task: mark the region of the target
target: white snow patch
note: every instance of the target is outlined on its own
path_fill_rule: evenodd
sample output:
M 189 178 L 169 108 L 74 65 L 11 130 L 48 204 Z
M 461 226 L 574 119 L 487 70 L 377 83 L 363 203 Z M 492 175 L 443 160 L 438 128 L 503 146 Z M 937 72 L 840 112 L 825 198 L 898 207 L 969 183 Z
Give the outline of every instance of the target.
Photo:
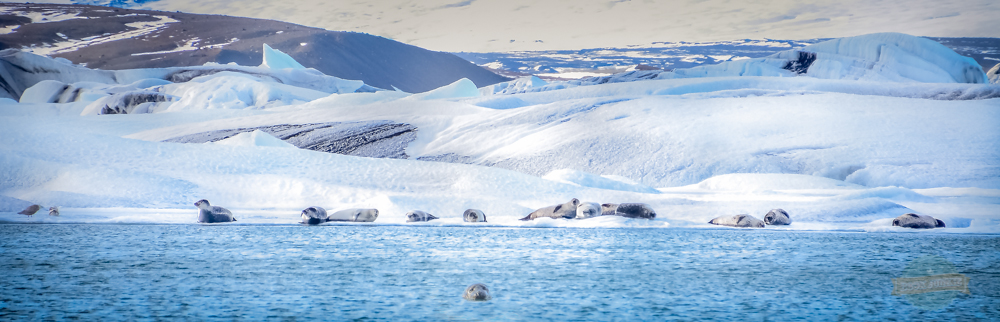
M 254 131 L 241 133 L 229 138 L 214 142 L 212 144 L 244 147 L 267 147 L 290 148 L 298 148 L 293 145 L 283 141 L 267 133 L 255 129 Z

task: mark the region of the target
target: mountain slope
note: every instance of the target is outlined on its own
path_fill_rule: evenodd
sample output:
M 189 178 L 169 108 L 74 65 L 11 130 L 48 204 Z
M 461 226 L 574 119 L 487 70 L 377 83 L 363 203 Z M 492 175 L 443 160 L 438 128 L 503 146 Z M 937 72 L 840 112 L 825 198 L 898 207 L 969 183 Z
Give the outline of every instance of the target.
M 276 21 L 215 15 L 204 15 L 77 5 L 17 4 L 3 2 L 0 6 L 0 48 L 26 48 L 35 53 L 64 58 L 91 68 L 110 69 L 154 68 L 178 66 L 196 66 L 211 62 L 224 64 L 232 62 L 246 66 L 260 65 L 262 44 L 267 44 L 290 55 L 304 65 L 336 77 L 360 80 L 372 86 L 388 89 L 395 87 L 408 92 L 423 92 L 467 77 L 480 87 L 508 80 L 452 54 L 431 51 L 369 34 L 331 31 Z

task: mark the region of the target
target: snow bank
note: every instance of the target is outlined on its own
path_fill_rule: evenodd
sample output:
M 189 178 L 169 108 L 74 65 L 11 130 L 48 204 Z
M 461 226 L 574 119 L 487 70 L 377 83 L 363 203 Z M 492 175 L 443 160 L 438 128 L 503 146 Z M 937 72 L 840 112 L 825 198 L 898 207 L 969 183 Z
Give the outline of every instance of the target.
M 463 78 L 452 83 L 430 91 L 412 95 L 407 99 L 424 100 L 459 98 L 477 97 L 481 95 L 475 84 L 470 80 L 466 78 Z
M 296 148 L 295 146 L 259 130 L 253 130 L 255 131 L 241 133 L 229 138 L 214 142 L 215 144 L 231 146 L 254 147 L 267 147 L 290 148 Z
M 624 177 L 611 175 L 600 176 L 580 171 L 569 169 L 559 169 L 550 172 L 542 177 L 549 180 L 602 189 L 638 192 L 645 193 L 660 193 L 655 189 L 637 183 Z

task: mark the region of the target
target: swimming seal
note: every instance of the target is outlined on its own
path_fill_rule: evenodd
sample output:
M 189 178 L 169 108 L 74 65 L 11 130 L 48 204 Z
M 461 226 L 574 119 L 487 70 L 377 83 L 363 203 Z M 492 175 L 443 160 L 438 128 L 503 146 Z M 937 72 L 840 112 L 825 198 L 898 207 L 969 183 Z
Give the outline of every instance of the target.
M 198 220 L 198 222 L 205 223 L 211 223 L 232 222 L 236 220 L 228 209 L 217 206 L 211 206 L 207 200 L 203 199 L 196 202 L 194 205 L 200 209 Z
M 895 218 L 892 223 L 892 226 L 898 226 L 906 228 L 924 229 L 945 228 L 946 226 L 944 222 L 927 215 L 919 215 L 912 213 L 908 213 Z
M 772 209 L 765 215 L 763 220 L 766 225 L 789 225 L 791 222 L 789 214 L 785 210 L 781 209 Z
M 580 204 L 577 208 L 576 213 L 576 219 L 584 219 L 596 217 L 602 215 L 602 209 L 600 204 L 592 202 L 585 202 Z
M 762 228 L 765 226 L 764 222 L 754 217 L 747 214 L 739 214 L 741 215 L 729 216 L 724 216 L 718 217 L 708 222 L 711 224 L 735 227 L 739 227 Z
M 480 283 L 476 283 L 467 287 L 462 297 L 467 300 L 472 301 L 487 301 L 492 298 L 486 285 Z
M 310 207 L 303 210 L 300 215 L 303 224 L 316 225 L 327 221 L 328 216 L 325 208 L 313 206 L 315 207 Z
M 30 206 L 18 213 L 19 214 L 30 216 L 34 215 L 41 207 L 36 204 L 34 204 Z
M 426 212 L 418 210 L 414 210 L 406 214 L 407 222 L 424 222 L 436 219 L 440 219 Z
M 378 209 L 370 209 L 352 208 L 337 211 L 327 217 L 327 221 L 348 222 L 374 222 L 377 218 L 379 214 Z
M 484 213 L 480 210 L 476 209 L 467 209 L 463 214 L 463 218 L 465 222 L 486 222 L 486 218 Z
M 601 207 L 602 215 L 609 216 L 620 216 L 629 218 L 648 219 L 655 219 L 656 215 L 655 211 L 648 205 L 643 203 L 627 203 L 617 204 L 609 203 L 607 204 L 602 204 Z
M 520 219 L 522 221 L 534 220 L 535 219 L 545 217 L 557 219 L 562 218 L 570 219 L 575 218 L 578 207 L 580 203 L 579 199 L 574 198 L 567 203 L 541 208 L 536 210 L 525 217 Z

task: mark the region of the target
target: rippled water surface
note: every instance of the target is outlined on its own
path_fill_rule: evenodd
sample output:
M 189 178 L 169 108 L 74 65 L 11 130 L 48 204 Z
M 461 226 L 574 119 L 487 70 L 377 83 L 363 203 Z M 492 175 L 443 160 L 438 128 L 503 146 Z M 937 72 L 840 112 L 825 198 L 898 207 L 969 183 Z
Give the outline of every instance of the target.
M 797 319 L 928 320 L 1000 320 L 1000 236 L 911 233 L 864 233 L 694 229 L 554 229 L 373 226 L 103 225 L 21 225 L 0 225 L 0 320 L 80 319 L 95 320 L 178 319 L 312 320 L 317 319 L 459 320 L 660 320 L 664 319 L 777 320 Z M 894 278 L 901 277 L 908 264 L 926 255 L 938 255 L 969 279 L 968 292 L 944 291 L 940 308 L 914 305 L 907 296 L 892 295 Z M 484 282 L 494 296 L 489 302 L 467 302 L 460 297 L 466 286 Z

